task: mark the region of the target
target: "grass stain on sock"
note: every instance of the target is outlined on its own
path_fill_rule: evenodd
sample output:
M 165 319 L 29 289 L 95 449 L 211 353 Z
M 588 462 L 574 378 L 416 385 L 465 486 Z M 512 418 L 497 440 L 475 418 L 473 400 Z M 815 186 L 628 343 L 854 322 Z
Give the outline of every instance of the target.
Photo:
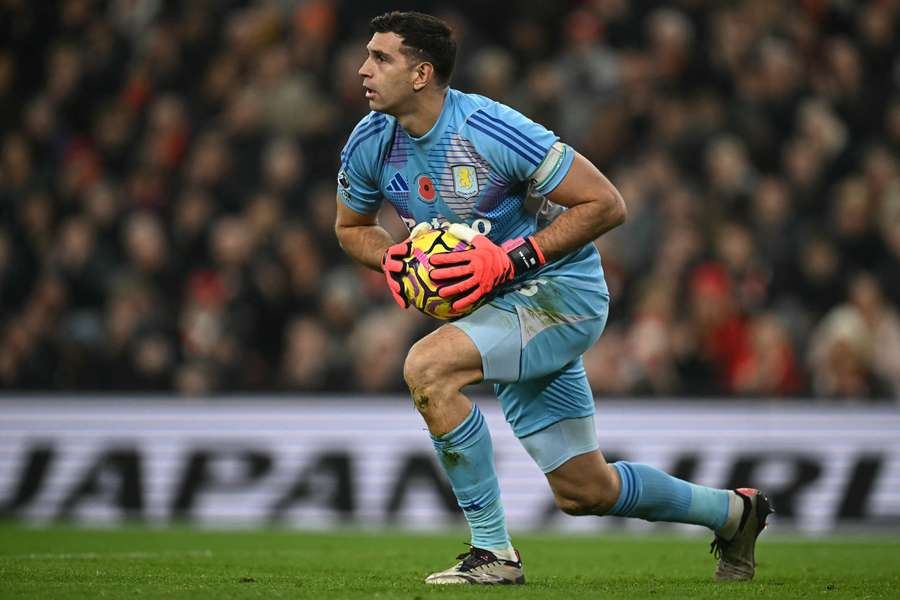
M 453 450 L 447 449 L 441 449 L 441 458 L 444 463 L 448 468 L 457 466 L 461 462 L 465 460 L 462 454 Z

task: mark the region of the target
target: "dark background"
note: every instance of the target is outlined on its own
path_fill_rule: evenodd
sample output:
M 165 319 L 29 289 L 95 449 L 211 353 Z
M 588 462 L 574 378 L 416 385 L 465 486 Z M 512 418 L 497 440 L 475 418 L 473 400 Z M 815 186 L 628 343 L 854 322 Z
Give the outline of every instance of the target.
M 0 388 L 8 392 L 163 391 L 189 395 L 254 391 L 399 393 L 405 349 L 436 324 L 392 305 L 380 274 L 355 267 L 338 247 L 332 231 L 338 154 L 352 127 L 368 111 L 358 76 L 371 17 L 392 8 L 418 8 L 448 19 L 461 42 L 453 87 L 490 96 L 545 124 L 601 168 L 620 189 L 629 207 L 629 222 L 598 241 L 614 302 L 606 333 L 584 359 L 597 395 L 838 398 L 891 401 L 900 397 L 900 100 L 896 1 L 650 1 L 522 2 L 159 1 L 149 0 L 38 2 L 3 0 L 0 7 Z M 387 225 L 399 235 L 398 222 L 386 214 Z

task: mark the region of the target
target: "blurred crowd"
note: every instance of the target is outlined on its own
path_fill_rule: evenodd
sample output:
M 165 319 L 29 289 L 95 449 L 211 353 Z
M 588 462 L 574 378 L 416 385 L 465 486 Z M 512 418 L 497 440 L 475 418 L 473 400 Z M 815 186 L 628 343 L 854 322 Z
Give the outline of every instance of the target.
M 629 221 L 598 241 L 613 299 L 607 331 L 584 359 L 592 386 L 600 396 L 720 396 L 848 398 L 862 401 L 900 398 L 900 3 L 896 0 L 730 0 L 515 2 L 370 2 L 331 0 L 79 0 L 51 1 L 5 0 L 0 9 L 0 388 L 9 391 L 149 391 L 200 394 L 255 391 L 402 392 L 402 363 L 409 345 L 436 323 L 392 304 L 380 274 L 354 265 L 340 250 L 333 233 L 337 160 L 346 136 L 368 109 L 358 75 L 371 17 L 394 8 L 424 9 L 450 21 L 461 44 L 453 87 L 490 96 L 545 124 L 601 168 L 619 188 L 629 208 Z M 398 237 L 403 227 L 388 208 L 383 219 Z

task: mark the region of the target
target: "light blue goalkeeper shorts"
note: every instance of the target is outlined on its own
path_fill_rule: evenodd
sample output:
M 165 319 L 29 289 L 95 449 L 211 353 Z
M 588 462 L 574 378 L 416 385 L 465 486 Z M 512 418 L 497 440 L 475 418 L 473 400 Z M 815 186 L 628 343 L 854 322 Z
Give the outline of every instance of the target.
M 452 323 L 471 338 L 481 353 L 485 381 L 493 383 L 506 418 L 517 437 L 523 438 L 563 420 L 587 417 L 594 414 L 594 402 L 584 369 L 581 356 L 601 335 L 608 317 L 609 299 L 602 273 L 598 276 L 540 274 L 535 278 L 506 290 L 472 313 Z

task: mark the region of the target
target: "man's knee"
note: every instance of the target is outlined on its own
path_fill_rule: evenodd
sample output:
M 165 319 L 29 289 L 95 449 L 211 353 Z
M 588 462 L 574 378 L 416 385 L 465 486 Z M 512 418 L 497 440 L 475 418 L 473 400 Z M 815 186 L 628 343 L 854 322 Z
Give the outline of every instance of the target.
M 435 386 L 447 375 L 447 365 L 442 363 L 439 359 L 439 352 L 434 346 L 430 345 L 424 339 L 415 343 L 409 351 L 404 363 L 403 373 L 405 381 L 410 390 L 426 390 Z
M 417 410 L 425 416 L 441 411 L 441 406 L 445 398 L 459 391 L 464 385 L 459 380 L 456 366 L 453 362 L 446 359 L 446 353 L 442 351 L 439 345 L 427 343 L 428 337 L 416 343 L 410 350 L 404 364 L 404 378 L 408 387 Z
M 618 500 L 612 490 L 595 487 L 578 490 L 568 490 L 564 493 L 555 492 L 554 496 L 557 506 L 567 514 L 576 516 L 583 515 L 604 515 L 608 513 Z
M 408 352 L 404 365 L 404 379 L 414 396 L 418 393 L 433 393 L 456 392 L 466 385 L 479 381 L 481 377 L 481 359 L 477 349 L 463 332 L 455 328 L 442 328 L 415 343 Z
M 617 501 L 620 487 L 615 469 L 600 458 L 583 454 L 561 467 L 567 471 L 549 479 L 557 506 L 564 512 L 571 515 L 603 515 L 609 513 Z

